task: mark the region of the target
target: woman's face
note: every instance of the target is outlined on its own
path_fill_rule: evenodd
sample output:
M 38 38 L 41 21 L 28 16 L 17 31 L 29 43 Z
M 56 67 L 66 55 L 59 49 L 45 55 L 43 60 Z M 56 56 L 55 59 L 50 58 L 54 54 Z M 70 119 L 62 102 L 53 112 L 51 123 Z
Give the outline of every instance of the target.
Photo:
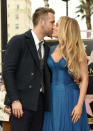
M 56 24 L 55 26 L 54 24 L 53 31 L 52 37 L 58 38 L 58 34 L 59 28 L 58 29 L 59 25 L 59 19 L 58 22 Z

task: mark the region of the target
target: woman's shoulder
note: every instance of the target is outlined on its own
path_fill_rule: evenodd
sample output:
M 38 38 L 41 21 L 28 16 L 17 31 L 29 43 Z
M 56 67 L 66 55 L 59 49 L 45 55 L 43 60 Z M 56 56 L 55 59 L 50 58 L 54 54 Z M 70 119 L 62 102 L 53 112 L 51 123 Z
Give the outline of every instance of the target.
M 50 52 L 54 52 L 52 51 L 58 46 L 56 45 L 50 47 Z

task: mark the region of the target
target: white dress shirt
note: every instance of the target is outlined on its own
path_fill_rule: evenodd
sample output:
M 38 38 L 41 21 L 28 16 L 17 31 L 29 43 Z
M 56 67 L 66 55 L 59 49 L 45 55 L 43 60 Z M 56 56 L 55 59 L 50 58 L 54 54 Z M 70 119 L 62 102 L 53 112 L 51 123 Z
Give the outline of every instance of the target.
M 39 47 L 39 43 L 42 41 L 45 41 L 43 40 L 39 41 L 39 40 L 33 30 L 31 30 L 32 36 L 33 36 L 36 47 L 36 48 L 38 52 Z M 42 42 L 41 49 L 42 59 L 44 56 L 44 45 L 43 47 L 44 42 Z
M 41 50 L 42 58 L 44 57 L 44 48 L 43 43 L 44 45 L 44 40 L 39 41 L 39 40 L 33 30 L 31 30 L 32 35 L 34 39 L 35 45 L 38 52 L 39 47 L 39 43 L 42 41 L 43 41 L 41 46 Z M 40 92 L 42 92 L 42 88 L 40 88 Z

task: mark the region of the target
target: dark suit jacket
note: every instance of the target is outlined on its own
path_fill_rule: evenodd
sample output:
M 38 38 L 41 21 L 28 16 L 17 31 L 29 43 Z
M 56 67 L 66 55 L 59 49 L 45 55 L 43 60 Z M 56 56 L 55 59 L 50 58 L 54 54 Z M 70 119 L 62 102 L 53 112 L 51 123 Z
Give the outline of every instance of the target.
M 12 102 L 19 99 L 20 100 L 22 104 L 24 109 L 30 109 L 34 111 L 38 110 L 37 109 L 39 96 L 40 92 L 41 74 L 40 68 L 40 64 L 37 52 L 35 45 L 34 40 L 31 33 L 31 29 L 24 34 L 18 35 L 13 37 L 9 42 L 7 46 L 7 48 L 4 60 L 3 69 L 3 77 L 5 85 L 10 102 Z M 50 73 L 47 64 L 47 59 L 49 51 L 49 47 L 45 44 L 44 45 L 45 50 L 44 63 L 44 85 L 45 91 L 44 96 L 45 102 L 45 110 L 49 110 L 50 108 Z

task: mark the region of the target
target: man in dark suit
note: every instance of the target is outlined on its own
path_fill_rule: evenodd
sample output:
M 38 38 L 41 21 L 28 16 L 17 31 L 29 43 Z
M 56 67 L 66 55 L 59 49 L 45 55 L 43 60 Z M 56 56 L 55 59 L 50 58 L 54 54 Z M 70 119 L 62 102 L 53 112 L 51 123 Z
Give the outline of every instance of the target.
M 43 39 L 46 36 L 52 36 L 52 33 L 55 20 L 54 14 L 55 14 L 54 10 L 50 8 L 46 8 L 42 7 L 37 9 L 33 15 L 33 30 L 30 30 L 23 34 L 15 36 L 10 40 L 7 46 L 3 67 L 3 77 L 7 92 L 8 97 L 10 101 L 12 110 L 11 121 L 11 131 L 41 131 L 43 119 L 43 114 L 44 110 L 49 110 L 50 108 L 49 103 L 50 99 L 49 94 L 50 96 L 50 73 L 47 64 L 47 60 L 49 51 L 49 47 L 48 47 Z

